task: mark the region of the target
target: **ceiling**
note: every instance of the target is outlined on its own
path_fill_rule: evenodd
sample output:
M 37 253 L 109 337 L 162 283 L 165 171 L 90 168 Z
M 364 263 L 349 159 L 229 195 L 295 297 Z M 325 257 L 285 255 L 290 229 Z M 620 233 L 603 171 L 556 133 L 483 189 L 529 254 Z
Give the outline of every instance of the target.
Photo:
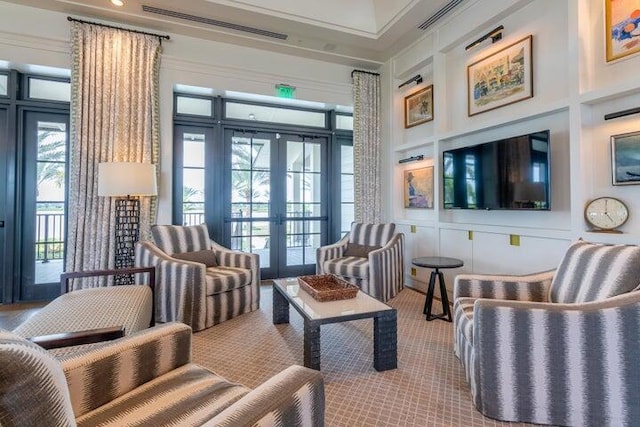
M 451 8 L 465 0 L 181 0 L 124 0 L 125 4 L 121 7 L 113 6 L 109 0 L 4 0 L 14 3 L 62 12 L 78 17 L 106 20 L 159 32 L 177 34 L 270 50 L 283 53 L 312 58 L 368 69 L 376 69 L 396 52 L 417 39 L 424 33 L 418 26 L 441 10 Z

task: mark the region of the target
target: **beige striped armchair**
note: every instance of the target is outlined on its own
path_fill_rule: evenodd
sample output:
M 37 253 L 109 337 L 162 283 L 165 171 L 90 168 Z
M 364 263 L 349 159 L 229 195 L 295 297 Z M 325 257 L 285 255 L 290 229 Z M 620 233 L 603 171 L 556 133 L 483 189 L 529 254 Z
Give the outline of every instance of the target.
M 199 331 L 239 315 L 259 309 L 260 291 L 260 268 L 258 255 L 230 250 L 210 240 L 206 224 L 195 226 L 153 225 L 152 230 L 154 242 L 140 242 L 136 244 L 135 263 L 136 267 L 156 266 L 156 320 L 160 322 L 180 321 L 192 327 L 194 331 Z
M 507 421 L 573 426 L 637 426 L 640 413 L 640 246 L 604 245 L 578 241 L 570 246 L 556 270 L 525 276 L 458 275 L 454 287 L 454 326 L 455 352 L 463 364 L 476 408 L 489 417 Z
M 175 322 L 154 327 L 114 341 L 84 346 L 78 350 L 58 353 L 46 350 L 11 332 L 0 330 L 0 426 L 202 426 L 324 426 L 324 387 L 321 373 L 299 366 L 291 366 L 252 390 L 231 382 L 200 366 L 191 363 L 191 328 L 181 323 Z
M 317 249 L 316 258 L 316 274 L 335 274 L 356 285 L 364 292 L 384 302 L 396 296 L 404 288 L 404 234 L 395 232 L 395 224 L 367 224 L 354 222 L 349 233 L 335 244 L 321 247 Z

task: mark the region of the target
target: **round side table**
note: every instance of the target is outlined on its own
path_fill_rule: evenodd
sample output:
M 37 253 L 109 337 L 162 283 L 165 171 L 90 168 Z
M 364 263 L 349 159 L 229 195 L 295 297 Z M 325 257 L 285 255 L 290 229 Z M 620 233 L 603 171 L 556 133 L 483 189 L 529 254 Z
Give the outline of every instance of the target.
M 458 268 L 464 265 L 463 261 L 459 259 L 446 257 L 420 257 L 412 260 L 412 264 L 421 267 L 434 269 L 430 275 L 429 283 L 423 312 L 426 316 L 426 320 L 430 321 L 435 319 L 439 319 L 451 322 L 452 318 L 443 274 L 439 269 Z M 434 292 L 436 276 L 438 279 L 443 310 L 442 314 L 436 315 L 431 314 Z

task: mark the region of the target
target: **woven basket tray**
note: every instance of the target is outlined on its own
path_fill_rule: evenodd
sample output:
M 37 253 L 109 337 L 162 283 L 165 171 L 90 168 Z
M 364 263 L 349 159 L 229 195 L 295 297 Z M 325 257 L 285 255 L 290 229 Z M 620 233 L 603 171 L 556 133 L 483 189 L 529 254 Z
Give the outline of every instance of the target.
M 301 288 L 309 294 L 316 300 L 320 302 L 333 301 L 354 298 L 358 291 L 358 287 L 332 274 L 314 275 L 298 277 L 298 282 Z

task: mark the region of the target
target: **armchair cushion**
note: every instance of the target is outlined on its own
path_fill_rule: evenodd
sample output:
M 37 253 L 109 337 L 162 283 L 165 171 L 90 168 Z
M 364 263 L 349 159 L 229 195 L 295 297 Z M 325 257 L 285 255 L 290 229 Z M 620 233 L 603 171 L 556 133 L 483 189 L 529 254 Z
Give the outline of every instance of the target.
M 211 246 L 208 231 L 206 224 L 195 226 L 155 225 L 154 224 L 151 228 L 153 238 L 157 247 L 164 252 L 171 256 L 177 253 L 191 252 L 210 249 Z
M 113 400 L 82 416 L 77 419 L 78 426 L 111 426 L 116 427 L 126 425 L 201 425 L 227 408 L 249 392 L 249 388 L 228 381 L 195 364 L 187 364 L 142 385 L 117 399 Z
M 218 266 L 217 258 L 214 251 L 208 250 L 201 250 L 199 251 L 194 251 L 190 252 L 178 253 L 173 254 L 173 258 L 204 264 L 207 267 L 214 267 Z
M 214 295 L 243 287 L 244 286 L 251 284 L 252 276 L 252 271 L 248 269 L 233 267 L 220 266 L 216 267 L 207 268 L 205 278 L 207 295 Z
M 350 277 L 363 279 L 367 279 L 369 276 L 369 261 L 367 257 L 353 256 L 346 256 L 328 261 L 326 261 L 324 265 L 324 271 L 328 274 L 334 274 L 345 277 Z
M 370 246 L 366 245 L 362 245 L 355 243 L 348 243 L 346 249 L 343 254 L 344 257 L 358 257 L 367 258 L 369 253 L 370 252 L 382 248 L 377 245 Z
M 469 344 L 473 344 L 473 324 L 474 304 L 477 298 L 465 297 L 467 298 L 457 298 L 454 302 L 454 316 L 456 327 L 456 333 L 461 333 Z
M 628 245 L 610 245 L 590 243 L 581 240 L 574 243 L 569 247 L 560 264 L 552 281 L 549 301 L 559 303 L 581 303 L 601 300 L 631 291 L 640 286 L 640 247 Z

